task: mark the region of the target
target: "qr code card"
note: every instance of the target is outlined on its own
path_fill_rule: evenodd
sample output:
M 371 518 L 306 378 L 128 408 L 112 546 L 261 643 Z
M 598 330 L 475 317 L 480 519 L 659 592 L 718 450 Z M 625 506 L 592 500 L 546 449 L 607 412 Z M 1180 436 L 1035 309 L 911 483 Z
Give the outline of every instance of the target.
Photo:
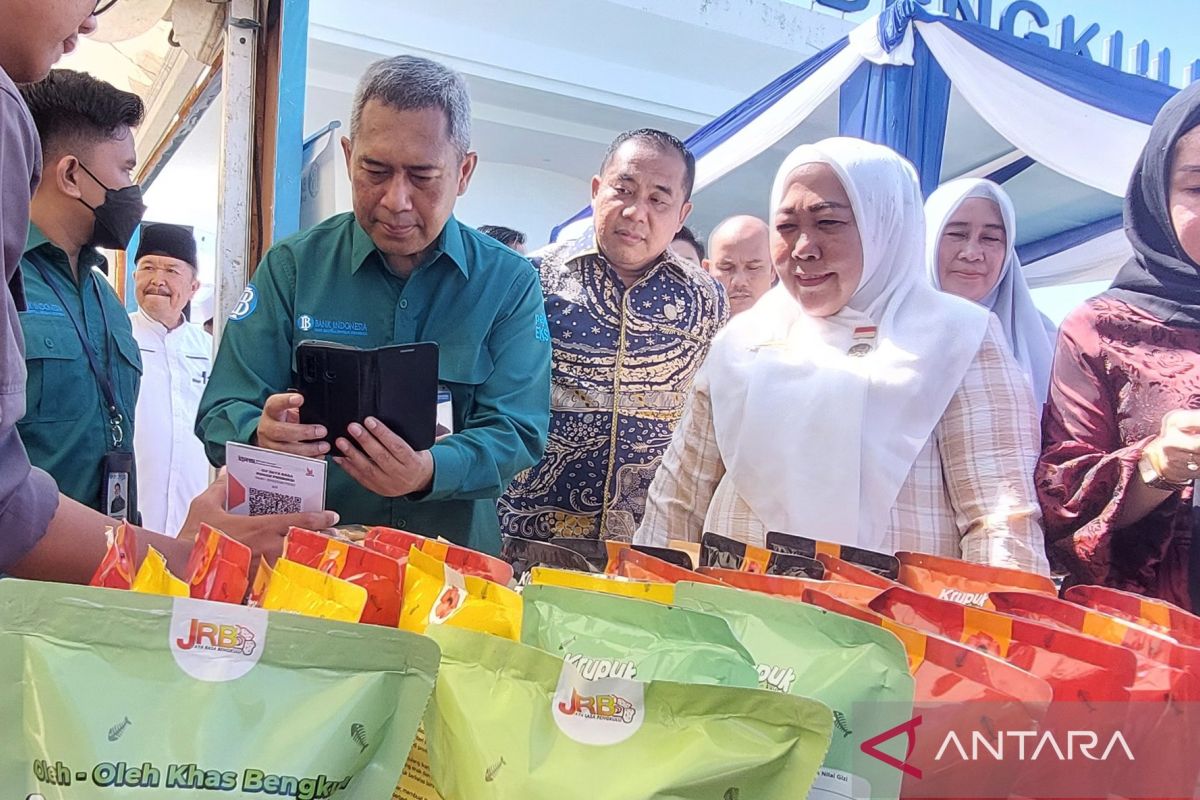
M 226 446 L 226 459 L 228 478 L 226 509 L 232 513 L 251 516 L 324 510 L 327 466 L 323 460 L 313 459 L 277 452 L 239 443 L 229 442 Z

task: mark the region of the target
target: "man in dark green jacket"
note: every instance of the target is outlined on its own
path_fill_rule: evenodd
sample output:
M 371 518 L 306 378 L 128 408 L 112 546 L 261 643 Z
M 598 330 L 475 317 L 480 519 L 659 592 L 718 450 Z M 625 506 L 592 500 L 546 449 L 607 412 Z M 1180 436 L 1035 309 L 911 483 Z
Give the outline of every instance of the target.
M 365 74 L 356 96 L 349 139 L 342 139 L 354 196 L 354 213 L 341 214 L 275 245 L 264 258 L 227 324 L 196 426 L 213 464 L 223 463 L 225 443 L 231 440 L 313 457 L 332 456 L 327 503 L 347 523 L 394 526 L 495 553 L 500 547 L 495 502 L 516 473 L 539 461 L 545 446 L 549 417 L 550 341 L 538 276 L 528 261 L 452 217 L 455 200 L 465 192 L 477 161 L 470 149 L 470 108 L 465 83 L 459 74 L 426 59 L 402 56 L 376 63 Z M 453 432 L 425 451 L 415 451 L 376 419 L 360 420 L 330 453 L 323 428 L 299 424 L 300 396 L 286 391 L 297 383 L 292 361 L 296 345 L 305 340 L 331 341 L 365 348 L 434 340 L 440 347 L 439 379 L 453 400 Z

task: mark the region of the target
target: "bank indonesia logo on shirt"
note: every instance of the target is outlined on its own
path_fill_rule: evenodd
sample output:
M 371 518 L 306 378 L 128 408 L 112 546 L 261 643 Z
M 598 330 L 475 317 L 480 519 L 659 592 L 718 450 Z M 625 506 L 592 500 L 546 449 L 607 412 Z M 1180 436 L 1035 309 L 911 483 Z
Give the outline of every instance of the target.
M 324 319 L 305 314 L 296 317 L 296 328 L 300 331 L 306 333 L 311 332 L 322 335 L 359 336 L 368 336 L 368 327 L 366 323 L 361 321 Z
M 230 320 L 237 321 L 244 319 L 254 312 L 257 306 L 257 293 L 254 284 L 248 284 L 238 302 L 230 315 Z

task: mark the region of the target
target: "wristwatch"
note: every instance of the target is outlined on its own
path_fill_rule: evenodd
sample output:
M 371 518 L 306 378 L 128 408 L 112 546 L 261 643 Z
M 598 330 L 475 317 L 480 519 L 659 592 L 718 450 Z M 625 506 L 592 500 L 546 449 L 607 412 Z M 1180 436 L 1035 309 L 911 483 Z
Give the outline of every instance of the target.
M 1147 454 L 1143 453 L 1138 465 L 1140 476 L 1144 484 L 1153 489 L 1175 492 L 1187 486 L 1191 481 L 1181 483 L 1169 480 L 1159 473 Z

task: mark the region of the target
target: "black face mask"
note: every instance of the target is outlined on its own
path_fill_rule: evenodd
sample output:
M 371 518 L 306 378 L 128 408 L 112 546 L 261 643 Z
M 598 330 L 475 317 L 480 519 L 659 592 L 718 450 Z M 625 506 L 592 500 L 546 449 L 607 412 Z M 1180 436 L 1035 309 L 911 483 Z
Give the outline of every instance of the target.
M 81 202 L 93 212 L 95 219 L 94 228 L 87 246 L 116 250 L 125 250 L 142 220 L 147 207 L 143 203 L 141 187 L 136 184 L 119 189 L 111 189 L 97 178 L 83 163 L 79 162 L 82 169 L 99 185 L 105 189 L 105 200 L 100 206 L 92 207 L 80 198 Z

